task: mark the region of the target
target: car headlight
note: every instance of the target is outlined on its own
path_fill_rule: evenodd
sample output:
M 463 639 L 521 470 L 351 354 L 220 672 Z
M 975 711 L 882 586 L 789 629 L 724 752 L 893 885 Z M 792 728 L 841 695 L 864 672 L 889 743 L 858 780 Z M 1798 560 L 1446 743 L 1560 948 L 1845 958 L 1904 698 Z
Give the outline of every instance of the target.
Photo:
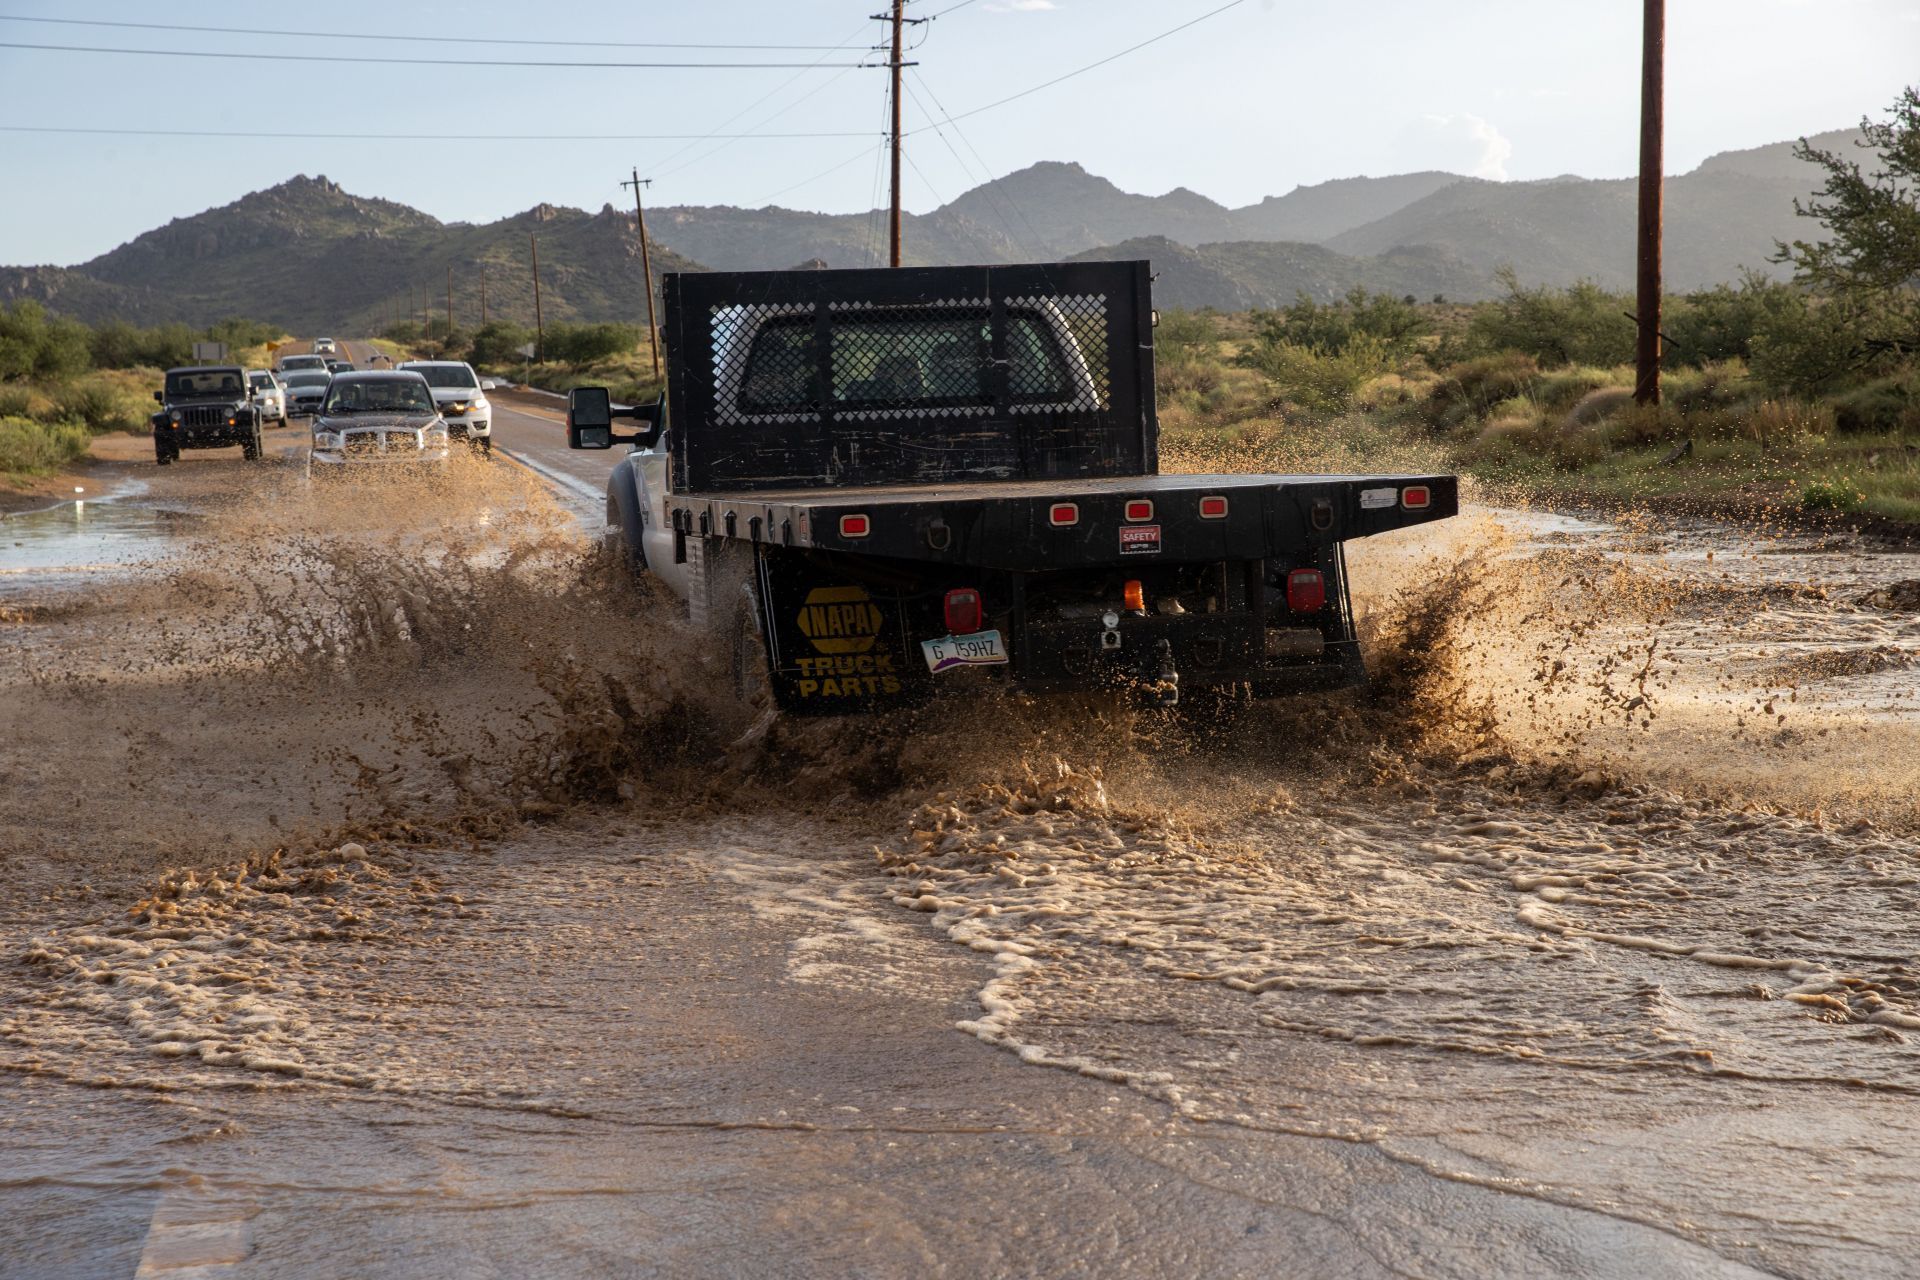
M 320 450 L 333 451 L 341 448 L 341 437 L 338 433 L 328 432 L 316 432 L 313 437 L 313 447 Z
M 178 424 L 182 419 L 182 412 L 178 409 L 172 409 L 169 414 L 170 420 Z

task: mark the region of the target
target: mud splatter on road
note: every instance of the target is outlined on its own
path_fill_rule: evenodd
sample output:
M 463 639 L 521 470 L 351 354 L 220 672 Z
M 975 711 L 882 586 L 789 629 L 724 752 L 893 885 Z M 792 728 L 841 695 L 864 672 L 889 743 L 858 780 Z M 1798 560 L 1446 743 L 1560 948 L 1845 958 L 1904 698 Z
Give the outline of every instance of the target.
M 124 1235 L 110 1206 L 170 1184 L 184 1149 L 267 1209 L 252 1236 L 292 1274 L 301 1212 L 379 1206 L 404 1223 L 405 1257 L 465 1256 L 403 1182 L 425 1178 L 442 1207 L 514 1223 L 583 1273 L 606 1272 L 581 1239 L 681 1247 L 628 1220 L 573 1239 L 531 1226 L 561 1200 L 672 1209 L 624 1149 L 643 1133 L 708 1188 L 773 1188 L 871 1240 L 886 1266 L 966 1272 L 913 1226 L 944 1212 L 982 1257 L 1151 1273 L 1139 1251 L 1038 1225 L 1018 1246 L 996 1236 L 1009 1205 L 1078 1196 L 1223 1273 L 1271 1268 L 1276 1231 L 1325 1272 L 1898 1275 L 1915 1250 L 1912 1095 L 1920 1089 L 1916 690 L 1920 619 L 1901 603 L 1914 559 L 1824 540 L 1493 512 L 1353 554 L 1376 675 L 1373 695 L 1285 703 L 1202 732 L 1093 701 L 932 708 L 876 724 L 800 723 L 740 742 L 752 716 L 674 614 L 606 570 L 570 518 L 515 472 L 482 466 L 421 489 L 310 492 L 288 463 L 245 503 L 223 498 L 211 472 L 186 476 L 166 555 L 111 576 L 42 577 L 6 597 L 0 677 L 0 863 L 15 891 L 1 911 L 0 1065 L 21 1171 L 0 1196 L 82 1257 Z M 799 1270 L 833 1269 L 833 1240 L 772 1209 L 754 1218 L 694 1212 L 707 1237 L 792 1248 Z M 51 1115 L 78 1091 L 93 1155 L 68 1150 Z M 63 1220 L 52 1185 L 106 1188 Z M 1178 1212 L 1153 1213 L 1155 1179 L 1179 1184 Z M 750 1159 L 713 1134 L 759 1134 Z

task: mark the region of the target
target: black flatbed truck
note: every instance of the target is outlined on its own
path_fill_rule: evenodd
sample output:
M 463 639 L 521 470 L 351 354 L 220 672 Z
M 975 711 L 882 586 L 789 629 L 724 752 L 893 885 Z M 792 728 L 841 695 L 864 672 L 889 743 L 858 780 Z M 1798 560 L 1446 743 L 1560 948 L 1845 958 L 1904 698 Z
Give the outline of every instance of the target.
M 1147 263 L 1121 262 L 1000 267 L 667 275 L 663 286 L 668 392 L 655 404 L 614 411 L 603 388 L 578 388 L 568 402 L 570 447 L 637 446 L 610 477 L 607 524 L 629 564 L 686 598 L 692 619 L 736 651 L 739 667 L 763 669 L 778 708 L 793 714 L 845 714 L 911 703 L 943 690 L 1007 686 L 1038 692 L 1118 689 L 1163 706 L 1194 696 L 1264 698 L 1364 682 L 1342 548 L 1345 541 L 1455 515 L 1458 482 L 1450 475 L 1160 475 Z

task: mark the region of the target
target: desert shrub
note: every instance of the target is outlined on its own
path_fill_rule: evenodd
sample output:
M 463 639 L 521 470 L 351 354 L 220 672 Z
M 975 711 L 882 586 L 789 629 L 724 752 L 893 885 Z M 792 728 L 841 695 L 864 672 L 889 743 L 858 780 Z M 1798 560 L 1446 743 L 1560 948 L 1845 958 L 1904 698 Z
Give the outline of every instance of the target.
M 1564 413 L 1598 389 L 1624 385 L 1630 378 L 1630 371 L 1618 368 L 1608 369 L 1579 365 L 1542 372 L 1528 384 L 1527 394 L 1549 412 Z
M 19 475 L 44 474 L 84 455 L 89 447 L 90 433 L 83 425 L 68 423 L 44 423 L 21 417 L 0 416 L 0 473 Z
M 62 316 L 48 314 L 40 304 L 31 300 L 20 300 L 0 309 L 0 380 L 16 380 L 30 377 L 48 379 L 64 378 L 85 370 L 90 362 L 90 331 L 81 323 Z
M 520 363 L 524 359 L 517 348 L 534 341 L 534 331 L 530 328 L 499 321 L 491 321 L 474 332 L 470 350 L 470 360 L 477 365 L 500 366 Z
M 93 433 L 113 431 L 144 431 L 149 425 L 151 401 L 121 379 L 105 374 L 94 374 L 53 388 L 51 392 L 52 416 L 57 420 L 82 422 Z
M 1741 425 L 1740 434 L 1768 449 L 1790 444 L 1827 437 L 1835 431 L 1836 417 L 1831 405 L 1783 399 L 1763 401 L 1737 417 Z
M 1670 361 L 1697 366 L 1715 362 L 1750 359 L 1754 337 L 1805 315 L 1810 299 L 1802 289 L 1749 272 L 1739 286 L 1722 285 L 1708 290 L 1697 291 L 1669 301 L 1662 319 L 1662 329 L 1673 341 L 1665 347 Z
M 1683 413 L 1693 413 L 1739 405 L 1753 398 L 1754 388 L 1745 365 L 1737 359 L 1672 370 L 1662 375 L 1662 395 L 1666 402 Z M 1631 377 L 1631 371 L 1623 369 L 1623 377 Z
M 579 365 L 590 364 L 634 351 L 645 339 L 646 331 L 640 326 L 613 323 L 553 325 L 546 329 L 541 354 L 544 359 Z
M 1837 430 L 1849 433 L 1890 433 L 1902 431 L 1920 406 L 1920 373 L 1876 379 L 1829 397 L 1827 402 L 1834 411 Z
M 1499 276 L 1508 293 L 1504 298 L 1476 307 L 1464 337 L 1465 350 L 1476 355 L 1513 351 L 1527 354 L 1544 366 L 1555 367 L 1571 364 L 1610 366 L 1633 360 L 1637 327 L 1631 316 L 1633 302 L 1628 296 L 1607 291 L 1591 281 L 1582 281 L 1563 289 L 1546 287 L 1523 288 L 1512 270 L 1503 270 Z
M 1388 351 L 1379 339 L 1365 335 L 1352 338 L 1340 352 L 1325 352 L 1288 342 L 1259 341 L 1240 356 L 1242 363 L 1270 379 L 1281 396 L 1303 409 L 1320 413 L 1336 413 L 1346 411 L 1362 387 L 1388 369 Z
M 1518 352 L 1507 352 L 1460 362 L 1445 368 L 1434 385 L 1429 401 L 1429 416 L 1437 423 L 1450 426 L 1469 416 L 1483 416 L 1493 405 L 1525 393 L 1539 376 L 1539 368 L 1533 356 Z
M 1596 386 L 1567 410 L 1562 422 L 1563 428 L 1583 428 L 1605 421 L 1632 404 L 1633 388 L 1623 385 Z
M 1818 396 L 1866 379 L 1897 374 L 1911 357 L 1904 334 L 1906 299 L 1851 296 L 1817 299 L 1799 313 L 1782 313 L 1753 339 L 1750 366 L 1756 382 L 1775 395 Z
M 23 417 L 35 416 L 36 405 L 40 398 L 28 387 L 0 385 L 0 418 Z
M 1848 477 L 1814 479 L 1803 486 L 1800 496 L 1800 506 L 1806 510 L 1850 511 L 1859 507 L 1866 497 Z
M 190 362 L 193 338 L 186 324 L 173 324 L 143 329 L 118 320 L 111 320 L 93 328 L 89 344 L 91 362 L 95 368 L 124 369 L 139 367 L 169 368 Z
M 260 321 L 241 318 L 228 318 L 217 322 L 204 331 L 207 339 L 226 343 L 232 351 L 261 346 L 280 337 L 284 331 L 281 326 Z
M 1303 295 L 1278 312 L 1256 312 L 1257 344 L 1301 346 L 1322 355 L 1340 355 L 1355 341 L 1371 339 L 1391 355 L 1411 352 L 1417 341 L 1431 330 L 1426 317 L 1412 301 L 1385 294 L 1371 294 L 1363 287 L 1355 287 L 1338 303 L 1320 303 Z

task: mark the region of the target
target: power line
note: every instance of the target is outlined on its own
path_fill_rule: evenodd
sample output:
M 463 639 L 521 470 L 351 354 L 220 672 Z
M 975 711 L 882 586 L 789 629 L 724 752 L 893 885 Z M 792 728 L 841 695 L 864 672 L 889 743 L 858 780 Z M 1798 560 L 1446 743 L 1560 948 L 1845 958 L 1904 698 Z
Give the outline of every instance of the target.
M 12 133 L 281 140 L 327 140 L 358 143 L 368 141 L 485 141 L 489 142 L 550 141 L 605 142 L 727 139 L 731 141 L 751 139 L 785 140 L 823 138 L 868 137 L 869 131 L 718 134 L 452 134 L 409 133 L 351 134 L 336 132 L 283 132 L 212 130 L 106 128 L 0 125 L 0 132 Z
M 716 133 L 701 136 L 693 143 L 675 152 L 675 156 L 683 154 L 702 141 L 720 140 L 720 145 L 668 169 L 659 171 L 662 177 L 670 176 L 711 159 L 735 141 L 745 138 L 776 136 L 759 133 L 759 129 L 784 115 L 838 81 L 849 71 L 865 64 L 855 64 L 842 68 L 835 76 L 830 77 L 761 120 L 746 133 L 727 135 Z M 778 93 L 800 77 L 802 71 L 773 92 Z M 846 132 L 839 136 L 865 136 L 857 132 Z
M 1177 26 L 1106 57 L 1003 98 L 948 117 L 940 123 L 951 123 L 1007 104 L 1105 65 L 1243 4 L 1247 0 L 1229 0 L 1229 2 Z
M 922 21 L 931 21 L 975 2 L 975 0 L 958 0 L 958 2 L 940 10 L 932 14 L 924 15 Z
M 1000 194 L 995 189 L 996 173 L 956 122 L 952 127 L 978 163 L 980 189 L 1011 244 L 1032 253 L 1037 244 L 1044 250 L 1045 241 L 1034 227 L 1017 201 L 1008 198 L 1004 203 L 1010 206 L 1034 240 L 1024 244 L 1007 219 Z M 936 122 L 932 127 L 970 181 L 975 178 L 975 170 L 954 146 L 945 128 Z M 915 69 L 912 76 L 940 114 L 944 115 L 946 110 L 924 77 Z
M 853 68 L 885 65 L 861 62 L 851 64 L 775 62 L 589 62 L 559 60 L 382 58 L 341 55 L 237 52 L 202 50 L 168 50 L 59 45 L 17 42 L 0 42 L 0 48 L 175 58 L 184 57 L 227 60 L 461 67 L 523 67 L 579 70 L 588 69 L 780 69 Z
M 404 35 L 385 32 L 347 32 L 253 28 L 45 17 L 0 14 L 0 21 L 125 29 L 323 39 L 446 44 L 509 44 L 527 46 L 607 48 L 662 48 L 785 51 L 830 51 L 843 46 L 797 44 L 694 43 L 688 42 L 527 39 L 520 37 L 483 37 L 440 35 Z
M 807 178 L 783 188 L 759 200 L 757 204 L 764 205 L 781 195 L 812 183 L 830 175 L 864 158 L 873 152 L 889 145 L 888 141 L 881 141 Z
M 783 92 L 805 74 L 804 68 L 715 127 L 712 136 L 719 136 L 719 131 L 750 114 L 760 106 Z M 650 167 L 659 176 L 668 176 L 718 153 L 718 148 L 674 169 L 665 168 L 672 161 L 692 150 L 704 137 L 679 148 Z M 848 47 L 857 41 L 866 28 L 864 22 L 837 45 L 828 50 L 829 54 Z M 752 128 L 756 131 L 788 111 L 812 94 L 808 94 L 782 107 Z M 841 77 L 835 76 L 825 83 L 831 83 Z M 824 61 L 825 55 L 818 61 Z

